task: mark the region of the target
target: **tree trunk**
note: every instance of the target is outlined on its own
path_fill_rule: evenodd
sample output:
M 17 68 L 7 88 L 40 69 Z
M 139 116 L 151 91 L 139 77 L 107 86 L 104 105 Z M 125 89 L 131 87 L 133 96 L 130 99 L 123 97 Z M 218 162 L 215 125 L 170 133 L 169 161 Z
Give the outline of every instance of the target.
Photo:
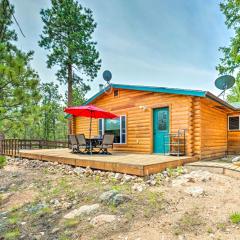
M 72 94 L 73 90 L 72 87 L 73 83 L 73 79 L 72 66 L 70 62 L 68 65 L 68 107 L 71 107 L 72 105 Z M 72 129 L 72 120 L 68 120 L 68 132 L 69 134 L 73 134 Z

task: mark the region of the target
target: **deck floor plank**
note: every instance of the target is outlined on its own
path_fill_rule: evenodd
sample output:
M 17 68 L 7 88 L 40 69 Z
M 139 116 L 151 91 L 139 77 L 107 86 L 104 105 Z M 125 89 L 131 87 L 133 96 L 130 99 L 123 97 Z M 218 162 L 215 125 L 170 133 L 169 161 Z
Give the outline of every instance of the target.
M 49 161 L 62 163 L 77 166 L 86 167 L 88 166 L 95 169 L 112 171 L 136 175 L 141 176 L 147 175 L 159 172 L 167 167 L 174 167 L 182 165 L 187 162 L 195 161 L 192 157 L 183 156 L 185 157 L 167 156 L 155 154 L 145 154 L 123 153 L 115 152 L 111 155 L 105 155 L 95 154 L 91 155 L 79 154 L 73 154 L 69 149 L 63 148 L 58 149 L 52 149 L 30 150 L 20 150 L 19 156 L 25 158 L 32 159 L 36 159 L 45 161 Z

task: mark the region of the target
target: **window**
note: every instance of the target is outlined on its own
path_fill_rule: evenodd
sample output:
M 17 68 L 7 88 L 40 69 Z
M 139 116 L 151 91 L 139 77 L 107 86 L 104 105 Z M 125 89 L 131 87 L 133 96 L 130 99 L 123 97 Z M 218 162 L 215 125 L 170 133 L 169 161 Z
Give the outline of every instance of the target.
M 100 136 L 103 136 L 104 133 L 107 133 L 114 134 L 114 143 L 126 143 L 126 116 L 120 116 L 120 118 L 116 119 L 99 119 L 98 124 L 98 131 Z
M 158 130 L 167 130 L 167 113 L 165 111 L 162 111 L 158 112 Z
M 114 97 L 117 97 L 119 95 L 119 91 L 118 90 L 114 90 Z
M 104 131 L 103 130 L 104 128 L 103 123 L 103 119 L 99 119 L 98 124 L 98 132 L 99 136 L 103 136 Z
M 240 121 L 239 120 L 239 116 L 231 116 L 231 117 L 229 116 L 228 122 L 229 130 L 240 130 L 240 126 L 239 125 Z

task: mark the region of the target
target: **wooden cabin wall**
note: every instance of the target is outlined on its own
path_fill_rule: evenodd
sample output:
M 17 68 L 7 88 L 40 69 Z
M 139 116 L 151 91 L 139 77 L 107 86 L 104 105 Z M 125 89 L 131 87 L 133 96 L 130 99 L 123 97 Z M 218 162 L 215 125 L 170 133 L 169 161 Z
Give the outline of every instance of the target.
M 222 157 L 226 154 L 227 150 L 227 113 L 225 109 L 218 109 L 219 105 L 213 101 L 208 99 L 201 99 L 201 150 L 200 159 L 212 159 Z
M 228 131 L 228 153 L 231 154 L 239 154 L 240 152 L 240 131 L 238 130 L 232 130 Z M 240 115 L 240 112 L 235 112 L 228 115 L 229 116 Z
M 193 136 L 194 130 L 199 124 L 193 120 L 194 113 L 193 112 L 194 107 L 199 115 L 198 105 L 194 104 L 193 97 L 180 95 L 147 92 L 141 91 L 119 89 L 119 97 L 113 97 L 113 92 L 103 95 L 91 102 L 96 106 L 119 115 L 126 115 L 127 139 L 127 144 L 114 144 L 114 150 L 128 152 L 151 153 L 153 152 L 153 133 L 152 129 L 153 121 L 153 108 L 169 107 L 170 125 L 170 132 L 176 132 L 180 129 L 187 129 L 187 155 L 193 155 L 195 150 L 194 143 L 199 138 L 198 133 Z M 77 117 L 76 119 L 74 128 L 76 133 L 84 133 L 87 137 L 89 132 L 89 119 L 87 118 Z M 98 124 L 97 120 L 93 120 L 93 126 L 92 135 L 98 135 Z M 147 107 L 145 111 L 141 106 Z

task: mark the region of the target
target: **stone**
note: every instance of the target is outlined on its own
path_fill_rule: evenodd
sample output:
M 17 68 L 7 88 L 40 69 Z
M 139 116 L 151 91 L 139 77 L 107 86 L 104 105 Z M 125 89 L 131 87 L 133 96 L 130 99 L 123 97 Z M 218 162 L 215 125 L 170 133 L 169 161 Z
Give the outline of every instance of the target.
M 112 199 L 112 204 L 115 206 L 117 206 L 125 202 L 127 202 L 131 200 L 131 197 L 127 195 L 123 194 L 119 194 L 115 195 Z
M 101 194 L 100 199 L 101 202 L 109 203 L 113 198 L 113 197 L 119 193 L 117 190 L 112 190 L 105 192 Z
M 50 232 L 53 234 L 57 233 L 60 229 L 61 228 L 55 228 Z
M 172 180 L 172 186 L 175 187 L 183 185 L 188 182 L 199 182 L 203 181 L 205 182 L 211 180 L 212 176 L 212 174 L 210 172 L 201 170 L 196 170 L 198 171 L 193 171 L 188 174 L 185 174 L 180 176 L 175 179 Z
M 122 180 L 124 182 L 129 182 L 134 178 L 130 175 L 124 174 Z
M 177 178 L 172 180 L 172 186 L 175 187 L 181 186 L 188 182 L 188 179 L 186 178 L 179 177 Z
M 150 185 L 153 186 L 154 186 L 158 183 L 154 180 L 152 180 L 151 182 L 150 180 Z
M 106 223 L 111 223 L 116 220 L 116 216 L 114 215 L 110 215 L 103 214 L 99 215 L 93 218 L 90 222 L 90 224 L 94 226 L 98 226 L 102 225 Z
M 136 183 L 132 186 L 132 190 L 135 191 L 142 192 L 145 188 L 146 187 L 142 184 Z
M 123 174 L 119 173 L 116 173 L 114 177 L 116 180 L 121 180 L 123 178 Z
M 80 167 L 75 167 L 77 168 L 74 168 L 73 172 L 78 175 L 80 175 L 86 172 L 86 170 L 85 169 Z
M 185 189 L 185 192 L 189 194 L 194 197 L 200 197 L 198 196 L 203 195 L 204 191 L 202 187 L 198 186 L 193 186 L 195 187 L 190 187 Z
M 237 156 L 233 158 L 232 161 L 233 163 L 236 162 L 240 161 L 240 156 Z
M 83 215 L 88 215 L 93 212 L 97 210 L 100 206 L 99 204 L 94 204 L 92 205 L 84 205 L 77 209 L 75 209 L 70 212 L 64 216 L 65 219 L 69 219 L 77 217 Z

